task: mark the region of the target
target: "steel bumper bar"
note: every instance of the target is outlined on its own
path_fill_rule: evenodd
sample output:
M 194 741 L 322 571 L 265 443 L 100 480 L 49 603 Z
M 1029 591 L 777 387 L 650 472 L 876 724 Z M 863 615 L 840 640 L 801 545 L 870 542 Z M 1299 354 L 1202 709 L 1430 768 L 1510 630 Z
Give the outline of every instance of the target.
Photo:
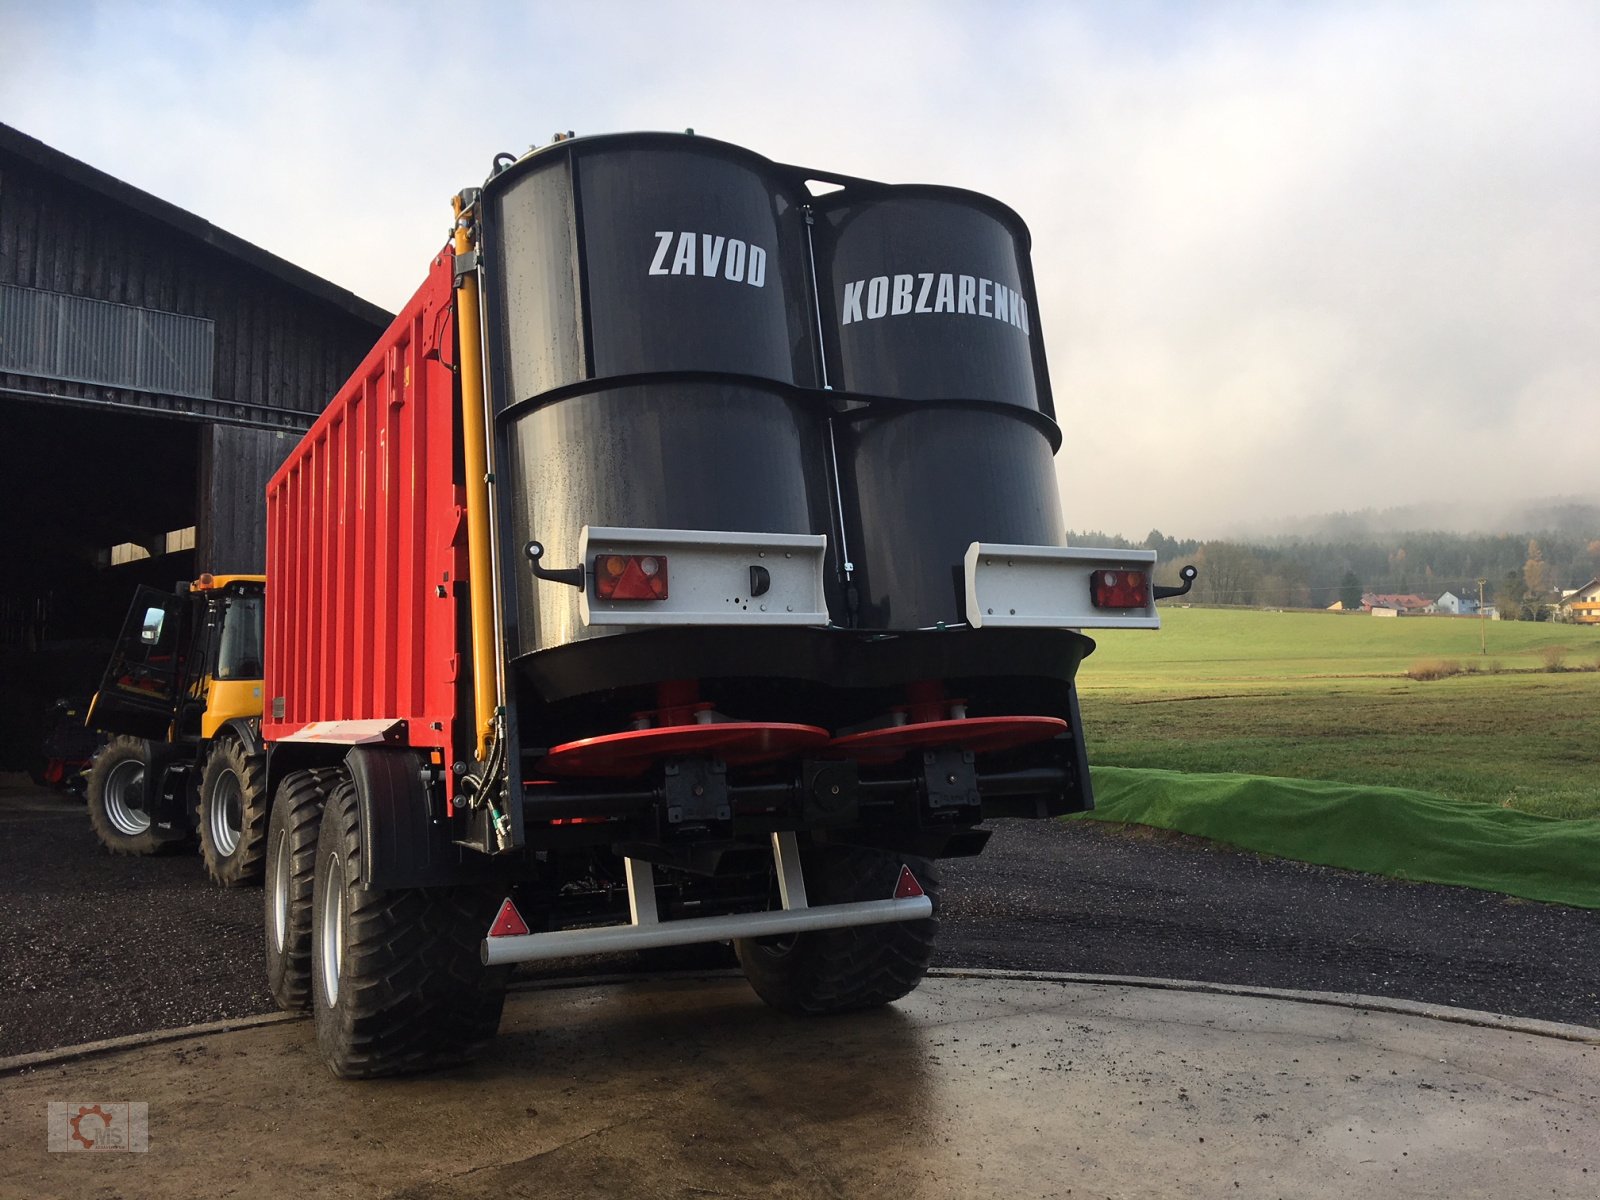
M 644 925 L 625 925 L 484 938 L 480 954 L 486 966 L 746 938 L 880 924 L 932 917 L 933 902 L 926 894 L 913 897 L 687 919 Z

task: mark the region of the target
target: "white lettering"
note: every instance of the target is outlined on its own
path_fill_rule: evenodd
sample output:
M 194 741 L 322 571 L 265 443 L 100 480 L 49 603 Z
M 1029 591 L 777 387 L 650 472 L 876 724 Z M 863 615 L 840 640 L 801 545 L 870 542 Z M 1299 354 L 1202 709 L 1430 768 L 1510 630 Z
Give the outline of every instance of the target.
M 844 293 L 843 316 L 841 324 L 847 324 L 863 320 L 861 302 L 862 294 L 866 284 L 865 279 L 846 284 Z
M 959 296 L 958 313 L 976 315 L 974 300 L 976 292 L 976 279 L 969 275 L 960 275 L 959 280 Z
M 912 310 L 912 289 L 914 277 L 908 274 L 896 274 L 893 279 L 893 298 L 891 312 L 895 315 L 902 315 Z
M 875 319 L 883 317 L 887 309 L 888 288 L 888 278 L 884 276 L 875 276 L 868 285 L 867 308 L 867 319 Z
M 719 235 L 701 234 L 702 258 L 702 274 L 707 277 L 714 277 L 717 272 L 723 249 L 725 238 Z
M 656 275 L 664 275 L 669 273 L 664 264 L 665 257 L 672 240 L 673 231 L 656 231 L 655 235 L 658 239 L 658 245 L 655 256 L 649 269 L 649 274 Z
M 751 243 L 724 235 L 698 231 L 654 231 L 658 243 L 646 274 L 655 275 L 696 276 L 712 279 L 720 277 L 732 282 L 742 282 L 757 288 L 764 287 L 768 251 Z M 668 267 L 669 250 L 672 262 Z
M 923 272 L 881 275 L 844 284 L 840 325 L 916 313 L 961 313 L 1006 322 L 1028 333 L 1028 307 L 1020 292 L 1000 282 L 978 276 Z M 764 276 L 764 252 L 751 246 L 752 283 L 759 287 Z M 763 263 L 758 275 L 756 262 Z
M 675 275 L 684 274 L 695 275 L 694 235 L 687 231 L 679 234 L 678 242 L 671 273 Z

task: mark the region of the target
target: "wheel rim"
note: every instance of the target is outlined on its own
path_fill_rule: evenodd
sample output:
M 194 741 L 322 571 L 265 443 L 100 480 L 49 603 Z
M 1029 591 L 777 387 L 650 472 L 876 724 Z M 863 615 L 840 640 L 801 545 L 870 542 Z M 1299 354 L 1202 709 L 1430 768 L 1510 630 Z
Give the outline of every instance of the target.
M 214 788 L 210 808 L 209 827 L 213 843 L 219 856 L 224 858 L 231 857 L 237 849 L 240 841 L 242 821 L 242 787 L 235 771 L 228 769 L 221 773 Z
M 270 881 L 271 926 L 274 950 L 280 954 L 285 946 L 287 927 L 290 859 L 287 835 L 280 835 L 274 851 Z
M 343 951 L 343 914 L 345 902 L 345 890 L 342 867 L 338 855 L 330 855 L 327 861 L 326 892 L 319 932 L 319 946 L 325 996 L 330 1006 L 337 1003 Z
M 151 826 L 150 816 L 144 811 L 144 790 L 145 770 L 143 762 L 128 760 L 114 765 L 107 776 L 104 788 L 104 804 L 107 818 L 118 833 L 132 837 L 143 835 Z

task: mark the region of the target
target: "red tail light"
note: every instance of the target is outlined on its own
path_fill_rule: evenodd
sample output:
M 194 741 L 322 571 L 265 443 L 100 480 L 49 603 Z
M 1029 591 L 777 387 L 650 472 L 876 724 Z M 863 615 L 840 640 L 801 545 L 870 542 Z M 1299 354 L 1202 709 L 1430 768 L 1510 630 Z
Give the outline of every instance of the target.
M 1115 570 L 1096 570 L 1091 576 L 1091 598 L 1095 607 L 1110 609 L 1137 609 L 1148 608 L 1150 601 L 1149 576 L 1143 571 L 1119 569 Z
M 660 555 L 632 555 L 602 554 L 595 557 L 593 575 L 598 599 L 620 601 L 660 601 L 668 598 L 668 559 Z

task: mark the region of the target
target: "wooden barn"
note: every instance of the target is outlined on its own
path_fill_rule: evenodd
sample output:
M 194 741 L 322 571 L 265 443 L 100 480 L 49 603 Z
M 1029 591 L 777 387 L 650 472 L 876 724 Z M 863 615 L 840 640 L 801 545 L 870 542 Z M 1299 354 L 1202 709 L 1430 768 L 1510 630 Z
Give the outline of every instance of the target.
M 58 697 L 90 692 L 136 583 L 171 584 L 204 572 L 257 572 L 264 560 L 264 489 L 267 478 L 386 326 L 391 315 L 364 300 L 193 215 L 0 124 L 0 561 L 0 770 L 21 769 L 36 748 L 45 707 Z

